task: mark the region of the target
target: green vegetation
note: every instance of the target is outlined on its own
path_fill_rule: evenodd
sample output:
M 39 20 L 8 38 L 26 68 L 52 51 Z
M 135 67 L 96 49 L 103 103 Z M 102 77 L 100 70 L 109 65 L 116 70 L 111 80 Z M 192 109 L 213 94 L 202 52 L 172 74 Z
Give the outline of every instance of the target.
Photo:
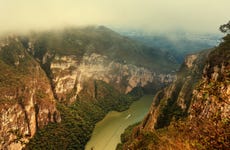
M 118 146 L 118 149 L 175 149 L 180 150 L 189 149 L 199 149 L 203 150 L 208 149 L 230 149 L 230 131 L 229 124 L 230 126 L 229 105 L 229 95 L 228 91 L 230 80 L 230 35 L 227 34 L 220 45 L 211 51 L 207 57 L 205 53 L 201 53 L 193 68 L 187 70 L 184 63 L 178 75 L 177 81 L 166 89 L 158 93 L 158 96 L 155 102 L 157 112 L 152 113 L 154 118 L 149 117 L 153 120 L 148 120 L 149 122 L 157 120 L 157 121 L 153 130 L 145 129 L 145 125 L 140 125 L 136 127 L 130 132 L 131 129 L 127 129 L 122 137 L 122 141 L 123 143 Z M 183 110 L 178 106 L 178 100 L 185 94 L 190 96 L 184 96 L 185 103 L 189 109 Z M 224 32 L 229 33 L 229 23 L 222 26 Z M 170 92 L 170 98 L 164 95 L 169 95 Z M 187 76 L 191 76 L 188 79 Z
M 133 130 L 136 126 L 140 124 L 140 122 L 139 122 L 137 123 L 136 123 L 127 127 L 124 132 L 124 133 L 121 134 L 121 143 L 118 144 L 116 148 L 118 150 L 122 150 L 123 144 L 129 140 L 132 135 L 133 131 Z
M 52 75 L 50 71 L 50 64 L 55 56 L 66 56 L 73 55 L 77 57 L 79 62 L 85 53 L 96 53 L 104 55 L 114 61 L 126 64 L 131 64 L 156 70 L 160 72 L 164 71 L 169 72 L 177 67 L 172 61 L 168 60 L 162 52 L 156 49 L 148 48 L 137 42 L 126 37 L 124 37 L 104 27 L 89 27 L 79 29 L 71 28 L 60 31 L 55 31 L 39 33 L 32 33 L 26 36 L 21 37 L 13 36 L 6 40 L 3 47 L 0 48 L 0 66 L 1 70 L 0 79 L 0 104 L 6 104 L 16 103 L 23 104 L 29 93 L 28 89 L 37 88 L 33 96 L 37 105 L 41 104 L 44 106 L 49 107 L 52 96 L 44 92 L 50 85 L 47 76 L 52 80 Z M 68 101 L 76 93 L 76 89 L 67 95 L 67 99 L 57 103 L 57 107 L 61 115 L 62 120 L 61 123 L 50 123 L 42 129 L 38 129 L 35 136 L 30 141 L 25 149 L 84 149 L 84 146 L 90 137 L 96 122 L 100 121 L 110 110 L 122 111 L 128 108 L 132 102 L 142 96 L 143 92 L 141 88 L 136 88 L 127 95 L 122 94 L 111 86 L 101 81 L 89 81 L 89 83 L 85 82 L 84 88 L 76 98 L 75 102 Z M 12 99 L 11 97 L 15 95 L 19 97 Z M 39 66 L 39 62 L 42 67 Z
M 223 38 L 223 42 L 221 43 L 220 44 L 215 50 L 216 51 L 212 51 L 209 56 L 209 60 L 208 60 L 211 66 L 213 66 L 218 65 L 219 67 L 223 64 L 229 64 L 230 62 L 230 55 L 229 51 L 230 47 L 230 34 L 228 34 L 224 37 Z M 209 70 L 209 72 L 210 74 L 212 70 Z
M 15 99 L 10 99 L 5 97 L 5 95 L 15 95 L 15 94 L 19 89 L 23 89 L 28 82 L 35 74 L 36 66 L 39 66 L 38 65 L 35 61 L 25 50 L 25 49 L 21 43 L 16 40 L 12 38 L 8 40 L 9 44 L 1 48 L 0 53 L 0 69 L 1 67 L 0 74 L 0 92 L 1 90 L 0 99 L 0 103 L 15 103 L 18 101 Z
M 220 29 L 220 31 L 224 33 L 228 33 L 229 35 L 230 31 L 230 20 L 228 23 L 221 25 L 219 29 Z
M 70 105 L 66 105 L 64 104 L 58 103 L 58 110 L 60 111 L 62 120 L 61 123 L 52 123 L 48 124 L 45 128 L 39 130 L 36 134 L 33 139 L 32 138 L 26 148 L 27 149 L 61 149 L 59 150 L 66 149 L 84 149 L 84 145 L 86 144 L 90 137 L 96 123 L 100 120 L 111 110 L 122 111 L 128 108 L 132 101 L 133 101 L 140 97 L 141 91 L 136 89 L 136 90 L 132 92 L 132 95 L 124 95 L 120 93 L 111 86 L 101 81 L 95 81 L 97 86 L 97 97 L 93 99 L 83 91 L 79 96 L 79 99 L 74 103 Z

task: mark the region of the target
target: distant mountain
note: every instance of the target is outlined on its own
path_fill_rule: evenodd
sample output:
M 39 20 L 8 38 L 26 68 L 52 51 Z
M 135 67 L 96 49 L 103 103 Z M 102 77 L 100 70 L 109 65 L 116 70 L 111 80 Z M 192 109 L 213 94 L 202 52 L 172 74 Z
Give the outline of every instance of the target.
M 154 47 L 155 48 L 160 49 L 168 53 L 175 58 L 178 63 L 182 63 L 186 55 L 216 46 L 220 41 L 221 35 L 219 34 L 203 34 L 193 33 L 181 31 L 176 31 L 164 33 L 149 33 L 138 31 L 132 31 L 120 30 L 121 34 L 136 40 L 140 41 L 146 45 L 150 47 Z
M 76 55 L 80 57 L 87 53 L 96 53 L 107 56 L 111 59 L 123 63 L 130 63 L 139 66 L 148 67 L 146 68 L 167 72 L 178 67 L 178 64 L 169 59 L 167 53 L 159 49 L 146 46 L 142 43 L 138 41 L 121 35 L 115 32 L 108 28 L 102 26 L 94 27 L 93 26 L 79 29 L 74 28 L 70 28 L 60 31 L 52 31 L 44 33 L 36 34 L 32 35 L 31 39 L 36 41 L 35 46 L 39 45 L 41 48 L 37 51 L 35 51 L 35 56 L 41 57 L 43 53 L 47 51 L 52 49 L 56 54 L 65 55 Z M 43 46 L 46 49 L 42 49 Z M 160 66 L 157 64 L 161 64 Z

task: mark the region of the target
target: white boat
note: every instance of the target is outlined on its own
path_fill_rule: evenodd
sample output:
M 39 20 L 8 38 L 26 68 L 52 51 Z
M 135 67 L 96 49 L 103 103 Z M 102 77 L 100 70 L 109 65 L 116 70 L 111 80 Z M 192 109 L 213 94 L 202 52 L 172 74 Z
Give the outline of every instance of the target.
M 127 119 L 131 117 L 131 114 L 127 115 L 126 119 Z

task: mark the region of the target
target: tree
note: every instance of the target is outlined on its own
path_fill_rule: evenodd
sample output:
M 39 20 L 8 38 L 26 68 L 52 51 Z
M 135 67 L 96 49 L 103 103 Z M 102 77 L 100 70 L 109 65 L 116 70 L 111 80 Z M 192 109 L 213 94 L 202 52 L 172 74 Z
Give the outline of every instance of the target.
M 230 20 L 229 22 L 220 26 L 220 28 L 219 28 L 222 33 L 225 33 L 230 34 Z

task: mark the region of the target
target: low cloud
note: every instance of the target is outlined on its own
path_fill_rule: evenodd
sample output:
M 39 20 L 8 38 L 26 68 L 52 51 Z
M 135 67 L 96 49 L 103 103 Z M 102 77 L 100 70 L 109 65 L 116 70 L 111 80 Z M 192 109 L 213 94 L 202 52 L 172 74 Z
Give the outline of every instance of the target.
M 132 28 L 150 31 L 164 31 L 178 29 L 200 32 L 218 32 L 219 25 L 227 22 L 229 18 L 229 13 L 230 0 L 115 0 L 57 0 L 0 0 L 0 32 L 11 31 L 20 31 L 56 28 L 67 26 L 98 25 L 105 25 L 126 28 Z

